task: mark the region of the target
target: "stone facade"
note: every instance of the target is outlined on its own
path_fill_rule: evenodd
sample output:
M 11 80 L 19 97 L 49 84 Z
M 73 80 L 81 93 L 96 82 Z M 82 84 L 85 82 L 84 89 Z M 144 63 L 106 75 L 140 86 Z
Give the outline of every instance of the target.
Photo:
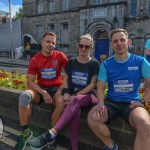
M 82 0 L 78 1 L 74 0 L 23 0 L 23 6 L 24 18 L 23 23 L 24 27 L 23 32 L 30 34 L 39 42 L 40 42 L 43 33 L 47 31 L 52 31 L 56 33 L 59 47 L 68 57 L 76 56 L 78 52 L 76 45 L 78 38 L 82 35 L 86 33 L 90 33 L 93 37 L 95 42 L 95 46 L 92 55 L 99 59 L 101 55 L 111 56 L 114 53 L 111 49 L 111 42 L 110 38 L 111 30 L 118 27 L 121 28 L 125 28 L 129 32 L 129 36 L 132 40 L 132 44 L 130 47 L 131 52 L 139 55 L 143 55 L 144 46 L 145 42 L 150 36 L 150 27 L 149 29 L 150 21 L 149 17 L 150 13 L 150 0 L 133 0 L 135 1 L 129 0 Z

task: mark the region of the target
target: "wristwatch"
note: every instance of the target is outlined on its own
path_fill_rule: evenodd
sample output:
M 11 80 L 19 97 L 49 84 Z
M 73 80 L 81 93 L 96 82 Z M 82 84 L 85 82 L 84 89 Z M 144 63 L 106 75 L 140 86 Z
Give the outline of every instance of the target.
M 144 99 L 140 99 L 139 102 L 140 102 L 145 106 L 146 103 Z

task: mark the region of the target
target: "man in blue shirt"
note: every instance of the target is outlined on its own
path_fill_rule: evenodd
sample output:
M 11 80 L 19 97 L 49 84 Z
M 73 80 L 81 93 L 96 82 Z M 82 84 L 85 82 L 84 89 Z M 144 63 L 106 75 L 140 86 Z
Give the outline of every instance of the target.
M 150 83 L 150 65 L 145 58 L 128 53 L 128 48 L 130 41 L 128 38 L 128 34 L 126 30 L 122 29 L 114 29 L 111 34 L 112 42 L 112 47 L 115 53 L 115 55 L 109 58 L 103 62 L 100 68 L 98 79 L 97 97 L 99 101 L 97 105 L 93 107 L 88 116 L 88 122 L 90 127 L 95 134 L 105 145 L 104 150 L 118 150 L 118 145 L 112 140 L 110 135 L 110 131 L 106 124 L 109 123 L 117 117 L 121 116 L 128 122 L 130 126 L 136 129 L 136 136 L 134 144 L 134 150 L 149 150 L 150 146 L 150 118 L 148 112 L 144 108 L 145 103 L 150 99 L 149 88 L 146 89 L 144 95 L 141 100 L 138 92 L 140 85 L 141 78 L 143 77 L 147 83 Z M 106 83 L 108 83 L 108 91 L 105 99 L 104 95 L 104 91 Z

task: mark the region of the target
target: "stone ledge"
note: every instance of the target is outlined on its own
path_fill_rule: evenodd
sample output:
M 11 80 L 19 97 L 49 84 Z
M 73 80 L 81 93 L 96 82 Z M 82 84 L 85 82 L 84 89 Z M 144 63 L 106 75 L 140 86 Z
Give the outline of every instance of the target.
M 114 120 L 109 127 L 110 127 L 113 139 L 118 143 L 120 148 L 125 150 L 130 149 L 133 145 L 134 138 L 135 136 L 135 132 L 131 128 L 125 121 L 120 118 Z M 2 114 L 10 117 L 19 119 L 18 112 L 18 98 L 21 92 L 21 91 L 13 89 L 1 88 L 0 89 L 0 114 Z M 49 128 L 50 125 L 51 115 L 53 111 L 54 107 L 50 105 L 40 104 L 42 105 L 36 106 L 38 105 L 33 105 L 33 113 L 31 121 L 31 124 L 38 124 L 40 128 L 41 127 L 46 129 Z M 82 114 L 81 120 L 80 141 L 84 142 L 89 144 L 100 148 L 103 146 L 101 142 L 97 139 L 93 133 L 92 133 L 87 124 L 87 114 L 89 110 L 90 109 L 83 109 Z M 68 136 L 66 128 L 64 128 L 61 133 L 62 134 L 66 136 Z

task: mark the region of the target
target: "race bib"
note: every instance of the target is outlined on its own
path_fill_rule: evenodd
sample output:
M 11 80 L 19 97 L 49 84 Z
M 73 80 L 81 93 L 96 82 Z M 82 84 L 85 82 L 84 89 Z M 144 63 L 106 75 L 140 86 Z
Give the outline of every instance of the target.
M 73 71 L 72 74 L 72 83 L 76 85 L 86 86 L 87 85 L 88 73 L 84 73 L 78 72 Z
M 117 80 L 119 81 L 114 81 L 114 92 L 120 92 L 124 93 L 133 91 L 133 85 L 134 85 L 133 81 L 127 80 Z
M 44 80 L 50 80 L 55 78 L 56 76 L 56 68 L 48 68 L 46 69 L 41 69 L 41 73 L 43 81 Z

